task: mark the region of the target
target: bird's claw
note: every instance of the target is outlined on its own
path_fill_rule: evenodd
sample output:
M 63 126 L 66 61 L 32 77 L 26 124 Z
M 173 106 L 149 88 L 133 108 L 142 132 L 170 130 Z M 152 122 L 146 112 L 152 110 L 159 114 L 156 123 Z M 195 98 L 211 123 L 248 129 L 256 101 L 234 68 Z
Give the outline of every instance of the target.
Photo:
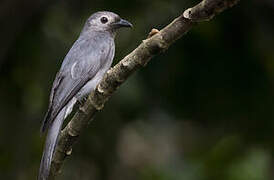
M 84 105 L 88 98 L 88 96 L 86 96 L 84 97 L 79 100 L 78 101 L 81 107 L 82 106 Z

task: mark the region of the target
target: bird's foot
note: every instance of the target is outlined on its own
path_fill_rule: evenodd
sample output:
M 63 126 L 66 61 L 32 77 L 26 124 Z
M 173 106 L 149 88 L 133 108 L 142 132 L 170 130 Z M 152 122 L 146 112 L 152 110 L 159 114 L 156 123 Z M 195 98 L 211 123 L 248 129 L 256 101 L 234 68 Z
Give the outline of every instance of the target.
M 84 105 L 88 98 L 88 96 L 86 96 L 78 100 L 79 105 L 82 106 Z

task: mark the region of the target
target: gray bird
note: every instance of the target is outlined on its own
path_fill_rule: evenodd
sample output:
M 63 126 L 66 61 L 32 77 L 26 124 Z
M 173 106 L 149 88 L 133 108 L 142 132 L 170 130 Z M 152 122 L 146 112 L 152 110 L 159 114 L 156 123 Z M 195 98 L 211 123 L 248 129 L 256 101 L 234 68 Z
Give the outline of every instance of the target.
M 80 35 L 64 59 L 60 69 L 55 78 L 52 88 L 49 101 L 49 107 L 41 127 L 41 131 L 43 132 L 48 129 L 48 131 L 40 166 L 38 180 L 47 180 L 49 176 L 50 168 L 53 155 L 58 140 L 58 136 L 64 120 L 71 112 L 75 103 L 81 100 L 88 95 L 91 91 L 95 89 L 105 73 L 111 66 L 115 51 L 115 47 L 114 40 L 117 30 L 122 27 L 132 27 L 131 23 L 121 18 L 115 13 L 105 11 L 101 11 L 95 13 L 88 18 Z

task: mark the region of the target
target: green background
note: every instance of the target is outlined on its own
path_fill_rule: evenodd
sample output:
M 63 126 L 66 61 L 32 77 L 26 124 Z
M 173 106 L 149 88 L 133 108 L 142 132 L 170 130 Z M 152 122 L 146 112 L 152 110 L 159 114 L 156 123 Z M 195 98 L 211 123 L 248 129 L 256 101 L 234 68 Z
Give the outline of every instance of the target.
M 82 135 L 74 147 L 72 155 L 65 162 L 62 175 L 58 179 L 75 180 L 191 180 L 267 180 L 274 179 L 274 159 L 273 155 L 274 115 L 274 2 L 270 0 L 252 0 L 240 2 L 237 6 L 227 10 L 208 22 L 200 23 L 168 49 L 164 54 L 154 57 L 148 65 L 131 76 L 114 95 Z M 116 52 L 114 64 L 134 49 L 145 38 L 152 28 L 161 29 L 186 10 L 200 1 L 158 0 L 149 0 L 132 1 L 120 0 L 110 1 L 72 0 L 62 1 L 30 0 L 26 1 L 4 0 L 0 2 L 0 96 L 0 178 L 10 180 L 36 180 L 45 136 L 39 136 L 40 124 L 47 109 L 50 89 L 56 73 L 64 57 L 78 36 L 85 21 L 92 13 L 101 10 L 107 10 L 115 12 L 132 23 L 135 28 L 121 30 L 116 37 Z

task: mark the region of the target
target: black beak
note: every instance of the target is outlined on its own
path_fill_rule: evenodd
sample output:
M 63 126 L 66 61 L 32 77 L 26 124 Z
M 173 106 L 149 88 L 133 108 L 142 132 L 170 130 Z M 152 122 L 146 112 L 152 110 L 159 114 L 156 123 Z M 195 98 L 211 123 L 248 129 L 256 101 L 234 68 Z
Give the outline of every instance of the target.
M 134 26 L 128 21 L 123 19 L 119 19 L 121 20 L 113 24 L 116 28 L 124 27 L 128 27 L 132 28 Z

